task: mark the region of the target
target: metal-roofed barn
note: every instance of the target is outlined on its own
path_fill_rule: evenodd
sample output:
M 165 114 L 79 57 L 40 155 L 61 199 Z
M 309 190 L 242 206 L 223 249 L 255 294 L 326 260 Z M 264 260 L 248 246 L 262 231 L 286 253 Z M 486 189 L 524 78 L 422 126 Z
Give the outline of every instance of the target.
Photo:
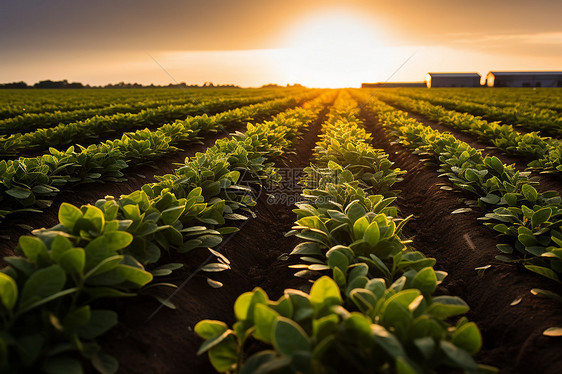
M 426 84 L 428 88 L 435 87 L 481 87 L 480 81 L 481 77 L 479 73 L 428 73 L 426 76 Z
M 426 87 L 426 83 L 424 82 L 379 82 L 375 83 L 362 83 L 361 88 L 387 88 L 408 87 Z
M 562 72 L 558 71 L 546 72 L 498 72 L 490 71 L 486 77 L 486 83 L 488 87 L 562 87 Z

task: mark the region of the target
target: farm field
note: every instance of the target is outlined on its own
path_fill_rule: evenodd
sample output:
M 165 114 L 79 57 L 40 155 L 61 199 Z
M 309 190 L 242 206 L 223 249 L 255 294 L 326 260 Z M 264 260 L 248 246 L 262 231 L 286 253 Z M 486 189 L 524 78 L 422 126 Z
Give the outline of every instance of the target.
M 562 245 L 562 88 L 513 89 L 426 89 L 422 88 L 344 89 L 271 88 L 253 89 L 146 89 L 6 90 L 0 91 L 0 251 L 4 268 L 0 274 L 0 372 L 95 373 L 331 372 L 432 373 L 558 373 L 562 367 Z

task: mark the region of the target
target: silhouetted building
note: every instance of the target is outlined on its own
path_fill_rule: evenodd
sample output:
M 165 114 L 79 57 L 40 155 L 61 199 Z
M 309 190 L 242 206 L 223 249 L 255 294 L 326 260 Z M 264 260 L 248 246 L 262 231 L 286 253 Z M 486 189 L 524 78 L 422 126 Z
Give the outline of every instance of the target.
M 424 82 L 379 82 L 375 83 L 362 83 L 361 88 L 383 88 L 404 87 L 426 87 L 426 83 Z
M 427 73 L 425 82 L 428 88 L 435 87 L 479 87 L 481 86 L 480 82 L 481 76 L 477 73 Z
M 486 83 L 488 87 L 562 87 L 562 72 L 496 72 L 490 71 L 486 77 Z

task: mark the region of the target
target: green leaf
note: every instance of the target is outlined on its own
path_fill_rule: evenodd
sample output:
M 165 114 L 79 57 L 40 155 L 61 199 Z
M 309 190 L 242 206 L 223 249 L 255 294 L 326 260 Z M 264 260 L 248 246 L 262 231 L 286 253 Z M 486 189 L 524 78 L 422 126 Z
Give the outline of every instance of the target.
M 373 221 L 367 228 L 365 231 L 363 238 L 368 244 L 372 247 L 376 246 L 379 241 L 380 237 L 380 232 L 379 227 L 377 222 Z
M 438 296 L 433 299 L 433 303 L 427 308 L 426 312 L 439 318 L 443 319 L 468 312 L 469 308 L 467 304 L 463 300 L 458 297 L 450 296 Z
M 345 214 L 346 213 L 349 219 L 352 224 L 358 219 L 364 216 L 365 216 L 366 212 L 365 208 L 360 204 L 358 200 L 355 200 L 350 203 L 346 208 Z
M 7 310 L 11 311 L 15 305 L 18 297 L 18 288 L 16 282 L 9 276 L 1 272 L 0 273 L 0 299 Z
M 79 329 L 79 336 L 84 339 L 93 339 L 101 335 L 116 325 L 118 321 L 118 316 L 116 312 L 107 310 L 92 310 L 90 313 L 90 319 L 87 325 Z
M 167 210 L 162 211 L 161 216 L 162 221 L 167 225 L 171 225 L 177 221 L 183 212 L 185 208 L 186 207 L 182 205 L 180 206 L 174 207 L 166 209 Z
M 18 243 L 20 248 L 24 254 L 30 261 L 35 262 L 40 258 L 49 258 L 48 254 L 47 249 L 45 245 L 39 238 L 31 236 L 21 236 Z
M 74 310 L 75 311 L 70 312 L 64 317 L 63 322 L 63 326 L 65 330 L 70 330 L 85 326 L 89 322 L 91 314 L 89 304 L 82 307 Z
M 407 361 L 405 358 L 401 357 L 397 357 L 396 360 L 396 370 L 397 374 L 415 374 L 420 373 L 412 367 Z
M 322 253 L 321 248 L 323 247 L 320 243 L 312 242 L 302 242 L 296 246 L 290 254 L 293 255 L 319 255 Z
M 109 286 L 118 285 L 124 283 L 129 287 L 139 288 L 150 282 L 153 278 L 151 273 L 137 267 L 121 264 L 120 264 L 111 270 L 95 277 L 89 278 L 88 284 L 95 285 Z
M 255 337 L 267 343 L 271 343 L 273 328 L 275 322 L 279 314 L 264 304 L 257 304 L 254 309 L 254 322 L 256 328 L 254 332 Z
M 88 205 L 90 206 L 86 206 L 86 210 L 84 213 L 83 218 L 91 222 L 95 228 L 97 232 L 102 232 L 105 224 L 105 216 L 103 212 L 98 208 L 94 206 Z M 84 206 L 81 208 L 84 209 Z
M 110 231 L 103 234 L 104 239 L 105 237 L 105 244 L 109 250 L 117 250 L 122 249 L 126 247 L 131 243 L 133 239 L 133 235 L 128 232 L 124 231 Z
M 534 212 L 533 217 L 532 215 L 531 222 L 534 227 L 535 227 L 544 223 L 549 219 L 552 214 L 552 209 L 548 207 L 544 207 Z
M 553 280 L 559 282 L 560 282 L 560 280 L 557 274 L 551 269 L 544 267 L 536 265 L 525 265 L 525 268 L 536 273 Z
M 414 278 L 412 283 L 412 287 L 417 288 L 422 291 L 423 294 L 427 297 L 431 295 L 435 290 L 437 286 L 437 277 L 433 268 L 431 267 L 426 267 L 419 271 Z
M 247 320 L 252 320 L 254 313 L 254 309 L 256 304 L 265 303 L 267 302 L 267 296 L 265 292 L 260 288 L 255 288 L 252 292 L 248 292 L 244 293 L 237 298 L 234 305 L 234 309 L 237 320 L 242 321 Z
M 116 255 L 109 257 L 105 258 L 98 263 L 85 275 L 85 278 L 89 278 L 109 271 L 115 268 L 125 257 L 121 255 Z
M 341 251 L 336 249 L 332 249 L 325 255 L 327 255 L 328 265 L 332 269 L 336 267 L 340 269 L 344 274 L 347 270 L 348 265 L 349 267 L 349 260 L 347 256 Z
M 202 243 L 198 246 L 205 247 L 214 247 L 218 245 L 222 242 L 222 237 L 218 235 L 203 235 L 198 237 L 198 238 L 201 242 Z
M 228 330 L 228 326 L 224 322 L 215 320 L 202 320 L 197 323 L 194 328 L 194 332 L 202 338 L 206 340 L 213 338 L 222 334 Z
M 38 270 L 28 278 L 23 287 L 22 294 L 20 302 L 20 306 L 22 306 L 42 299 L 55 294 L 63 289 L 66 279 L 66 275 L 63 269 L 58 265 L 50 265 L 52 266 Z
M 310 351 L 310 341 L 305 331 L 296 322 L 284 317 L 279 317 L 275 322 L 273 329 L 273 344 L 277 351 L 284 355 L 290 356 L 299 351 Z
M 323 276 L 316 281 L 315 281 L 311 289 L 310 294 L 310 301 L 314 308 L 317 313 L 321 311 L 325 308 L 334 305 L 341 305 L 342 299 L 339 288 L 334 280 L 327 276 Z
M 77 220 L 83 216 L 81 210 L 74 206 L 70 204 L 66 203 L 62 203 L 59 209 L 58 218 L 62 225 L 69 229 L 72 232 L 75 224 Z
M 82 275 L 84 270 L 85 262 L 85 253 L 84 249 L 80 248 L 72 248 L 65 252 L 59 259 L 59 263 L 66 273 Z
M 248 358 L 241 369 L 240 374 L 255 374 L 267 372 L 268 366 L 269 365 L 276 360 L 278 360 L 278 356 L 275 351 L 270 350 L 266 350 L 257 353 Z M 288 365 L 290 362 L 290 358 L 286 358 L 289 360 Z
M 235 339 L 233 335 L 229 335 L 218 344 L 212 347 L 209 352 L 209 359 L 214 368 L 219 372 L 225 372 L 230 371 L 231 373 L 238 363 L 239 358 L 238 355 L 239 355 Z
M 51 259 L 58 262 L 61 255 L 68 250 L 73 247 L 71 241 L 66 237 L 62 235 L 57 235 L 53 240 L 50 247 L 51 249 Z
M 232 330 L 228 329 L 222 333 L 213 337 L 208 339 L 202 344 L 197 353 L 197 355 L 200 355 L 208 351 L 217 346 L 222 342 L 229 338 L 232 338 L 233 332 Z
M 488 163 L 498 174 L 502 174 L 504 170 L 504 164 L 495 156 L 491 157 L 486 157 L 486 161 L 488 161 Z
M 362 217 L 358 219 L 354 223 L 353 227 L 353 231 L 355 240 L 357 240 L 362 239 L 364 234 L 366 230 L 369 226 L 369 223 L 366 217 Z M 378 225 L 377 228 L 378 230 Z
M 117 373 L 119 368 L 119 364 L 116 358 L 102 351 L 99 351 L 94 354 L 91 361 L 93 366 L 102 374 L 112 374 Z
M 477 326 L 474 322 L 468 322 L 463 325 L 454 332 L 452 339 L 452 343 L 468 352 L 468 353 L 473 354 L 477 353 L 480 349 L 482 345 L 482 337 L 479 330 Z
M 534 203 L 536 200 L 538 196 L 538 194 L 535 188 L 532 186 L 528 184 L 524 184 L 522 188 L 522 192 L 525 198 L 529 201 Z
M 468 352 L 464 350 L 459 348 L 450 342 L 443 340 L 439 343 L 441 349 L 447 356 L 450 359 L 461 368 L 467 371 L 476 372 L 477 368 L 477 365 L 474 360 Z
M 7 194 L 19 200 L 23 200 L 26 199 L 31 196 L 32 193 L 31 190 L 17 187 L 3 191 Z
M 489 194 L 485 196 L 478 199 L 488 204 L 490 204 L 494 205 L 499 203 L 500 201 L 500 197 L 494 194 Z
M 371 327 L 371 333 L 375 342 L 389 354 L 392 358 L 402 357 L 406 356 L 403 348 L 400 342 L 396 337 L 383 327 L 374 323 Z

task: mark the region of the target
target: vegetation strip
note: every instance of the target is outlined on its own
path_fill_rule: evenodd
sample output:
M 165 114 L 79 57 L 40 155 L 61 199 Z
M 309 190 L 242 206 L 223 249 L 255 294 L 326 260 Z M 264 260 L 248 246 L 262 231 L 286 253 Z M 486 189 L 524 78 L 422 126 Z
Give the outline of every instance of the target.
M 440 97 L 426 93 L 406 91 L 406 95 L 419 99 L 422 98 L 429 101 L 433 104 L 437 104 L 449 109 L 457 110 L 488 118 L 495 121 L 501 121 L 510 124 L 515 124 L 523 128 L 539 132 L 546 135 L 557 137 L 562 136 L 562 119 L 559 112 L 549 109 L 530 106 L 520 105 L 516 107 L 499 107 L 484 103 L 476 103 L 461 99 Z
M 562 143 L 558 140 L 539 136 L 538 132 L 523 134 L 518 133 L 511 125 L 501 125 L 495 122 L 491 123 L 470 114 L 449 110 L 424 100 L 411 99 L 407 97 L 383 93 L 377 95 L 384 101 L 416 112 L 432 120 L 452 126 L 464 132 L 472 134 L 507 153 L 534 160 L 528 164 L 529 170 L 536 170 L 546 173 L 562 173 Z
M 248 219 L 240 212 L 247 212 L 255 204 L 249 187 L 237 184 L 242 173 L 249 173 L 259 180 L 279 178 L 270 160 L 282 153 L 282 149 L 295 139 L 300 129 L 316 117 L 322 104 L 310 107 L 289 110 L 258 126 L 249 124 L 246 134 L 236 133 L 232 139 L 218 140 L 214 146 L 190 159 L 174 173 L 161 177 L 159 182 L 145 185 L 142 189 L 117 200 L 111 197 L 99 200 L 93 205 L 86 205 L 79 209 L 69 204 L 62 204 L 59 213 L 60 224 L 50 229 L 37 230 L 34 236 L 21 236 L 17 251 L 22 257 L 8 257 L 4 260 L 11 265 L 0 272 L 2 328 L 0 332 L 0 368 L 7 371 L 40 370 L 47 372 L 82 372 L 80 361 L 76 359 L 77 351 L 102 373 L 117 372 L 117 360 L 101 350 L 95 339 L 116 324 L 118 318 L 114 312 L 100 308 L 100 299 L 132 296 L 156 277 L 166 276 L 182 265 L 173 263 L 163 264 L 159 261 L 162 250 L 184 253 L 199 247 L 211 248 L 221 243 L 223 235 L 234 232 L 236 228 L 224 226 L 227 221 Z M 205 266 L 207 271 L 220 271 L 229 268 L 226 257 L 212 251 L 220 261 Z M 170 286 L 166 283 L 151 283 L 150 286 Z
M 555 192 L 538 193 L 534 186 L 538 184 L 528 178 L 528 173 L 517 172 L 512 165 L 508 166 L 495 157 L 484 156 L 467 144 L 458 140 L 449 134 L 442 134 L 421 124 L 401 111 L 372 98 L 368 106 L 390 131 L 390 135 L 395 137 L 407 147 L 415 150 L 417 154 L 426 154 L 440 161 L 441 171 L 458 188 L 469 191 L 478 197 L 478 205 L 490 212 L 481 218 L 491 229 L 511 238 L 513 244 L 497 244 L 498 249 L 502 252 L 496 259 L 507 262 L 523 264 L 527 269 L 558 282 L 562 281 L 562 208 L 560 196 Z
M 160 124 L 207 112 L 215 113 L 240 106 L 258 103 L 267 100 L 267 97 L 256 96 L 247 98 L 224 99 L 220 98 L 206 101 L 199 104 L 167 105 L 156 108 L 147 109 L 135 114 L 123 113 L 107 116 L 95 116 L 85 120 L 73 123 L 59 125 L 52 128 L 42 129 L 23 134 L 19 133 L 8 136 L 0 136 L 0 154 L 8 155 L 24 149 L 45 149 L 48 145 L 52 146 L 69 144 L 89 139 L 94 139 L 116 133 L 121 134 L 126 131 L 154 124 Z
M 313 272 L 328 272 L 331 276 L 323 276 L 314 282 L 309 293 L 290 289 L 277 301 L 270 300 L 260 287 L 241 295 L 233 306 L 237 321 L 231 329 L 222 321 L 204 320 L 196 325 L 195 332 L 205 340 L 198 353 L 207 353 L 216 371 L 241 373 L 300 372 L 315 373 L 348 371 L 413 373 L 447 368 L 459 368 L 469 372 L 491 372 L 493 368 L 477 365 L 471 357 L 481 347 L 481 337 L 477 326 L 463 317 L 451 327 L 444 319 L 465 313 L 469 308 L 461 299 L 449 296 L 431 296 L 446 273 L 433 270 L 434 261 L 409 248 L 398 234 L 407 220 L 398 219 L 396 209 L 390 205 L 394 199 L 370 193 L 389 190 L 402 172 L 392 169 L 388 156 L 368 146 L 369 137 L 359 125 L 358 110 L 346 100 L 340 100 L 324 127 L 324 133 L 316 149 L 318 163 L 308 168 L 306 183 L 311 187 L 303 192 L 309 203 L 298 204 L 296 225 L 290 234 L 305 240 L 292 252 L 307 263 L 297 266 Z M 246 359 L 243 348 L 250 337 L 265 343 L 272 349 L 258 351 Z
M 80 147 L 78 152 L 73 145 L 64 152 L 51 148 L 49 154 L 32 158 L 20 158 L 16 160 L 0 160 L 0 171 L 3 176 L 0 186 L 0 201 L 2 205 L 0 212 L 0 220 L 10 214 L 23 211 L 37 211 L 50 206 L 52 197 L 57 195 L 61 186 L 99 181 L 121 181 L 123 176 L 122 170 L 126 168 L 129 162 L 137 162 L 151 160 L 173 151 L 180 142 L 193 141 L 199 139 L 198 135 L 206 134 L 234 124 L 249 121 L 255 117 L 270 113 L 274 114 L 289 107 L 294 106 L 311 97 L 310 93 L 301 96 L 274 100 L 226 111 L 210 117 L 206 115 L 190 117 L 185 120 L 163 125 L 154 132 L 146 129 L 124 134 L 122 138 L 86 147 Z
M 157 108 L 166 105 L 178 105 L 195 102 L 202 99 L 201 97 L 186 97 L 178 99 L 161 101 L 159 100 L 137 101 L 129 104 L 118 104 L 110 105 L 101 108 L 97 107 L 85 109 L 80 109 L 68 111 L 60 111 L 36 113 L 29 113 L 6 119 L 0 121 L 0 134 L 7 134 L 20 133 L 41 128 L 46 128 L 66 123 L 81 121 L 96 116 L 104 116 L 125 113 L 134 114 L 139 112 L 148 108 Z

